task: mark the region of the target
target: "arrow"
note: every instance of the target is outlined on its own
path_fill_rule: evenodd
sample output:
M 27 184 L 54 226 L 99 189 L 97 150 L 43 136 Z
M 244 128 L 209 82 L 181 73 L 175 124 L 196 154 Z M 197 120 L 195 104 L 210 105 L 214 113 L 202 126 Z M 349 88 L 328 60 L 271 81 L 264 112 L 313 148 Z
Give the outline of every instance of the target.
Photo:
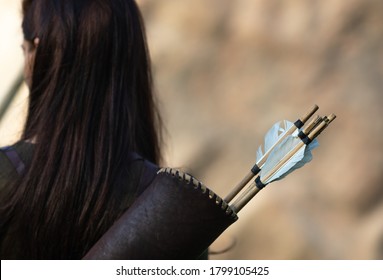
M 293 171 L 301 167 L 312 159 L 311 150 L 318 146 L 318 143 L 315 138 L 319 136 L 324 130 L 336 117 L 333 113 L 327 117 L 322 118 L 318 117 L 309 123 L 307 127 L 286 137 L 281 143 L 276 146 L 270 154 L 262 169 L 260 174 L 252 183 L 231 206 L 235 210 L 236 214 L 266 185 L 274 181 L 282 179 Z
M 228 203 L 238 194 L 253 177 L 259 173 L 262 167 L 265 163 L 272 150 L 279 144 L 289 135 L 293 133 L 298 129 L 302 128 L 303 126 L 313 115 L 319 108 L 317 105 L 313 105 L 307 113 L 300 118 L 294 123 L 285 121 L 284 122 L 284 129 L 280 127 L 280 122 L 274 124 L 272 128 L 268 132 L 265 137 L 265 144 L 264 146 L 265 152 L 263 155 L 261 152 L 261 147 L 258 151 L 259 159 L 257 156 L 257 161 L 254 165 L 251 170 L 234 188 L 225 198 L 225 201 Z

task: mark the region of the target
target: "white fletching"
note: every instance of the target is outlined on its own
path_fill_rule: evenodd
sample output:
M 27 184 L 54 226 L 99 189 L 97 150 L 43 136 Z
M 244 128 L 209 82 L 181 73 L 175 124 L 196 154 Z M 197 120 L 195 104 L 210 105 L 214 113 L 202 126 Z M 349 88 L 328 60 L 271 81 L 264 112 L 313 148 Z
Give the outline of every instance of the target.
M 256 160 L 257 163 L 261 160 L 264 155 L 277 144 L 278 140 L 283 137 L 286 132 L 287 131 L 294 125 L 291 121 L 284 120 L 273 125 L 266 134 L 264 140 L 264 147 L 260 146 L 257 151 Z
M 317 140 L 312 141 L 309 145 L 304 145 L 289 159 L 279 169 L 275 171 L 271 175 L 270 173 L 278 163 L 282 161 L 286 155 L 301 143 L 303 141 L 297 136 L 297 132 L 292 135 L 287 136 L 284 140 L 273 149 L 263 167 L 260 174 L 260 179 L 265 185 L 274 181 L 282 179 L 293 171 L 301 167 L 312 159 L 311 150 L 317 147 L 319 144 Z
M 268 154 L 267 160 L 261 168 L 260 178 L 264 185 L 283 178 L 295 170 L 301 167 L 311 160 L 312 158 L 311 150 L 315 148 L 319 145 L 317 140 L 312 141 L 309 145 L 304 145 L 298 135 L 301 130 L 296 129 L 291 135 L 285 135 L 287 131 L 291 129 L 295 125 L 291 121 L 284 120 L 273 125 L 265 136 L 264 147 L 260 146 L 257 151 L 257 164 Z M 292 156 L 291 152 L 299 145 L 303 146 L 297 150 Z M 286 162 L 277 170 L 274 168 L 282 162 Z M 285 157 L 290 153 L 290 158 Z

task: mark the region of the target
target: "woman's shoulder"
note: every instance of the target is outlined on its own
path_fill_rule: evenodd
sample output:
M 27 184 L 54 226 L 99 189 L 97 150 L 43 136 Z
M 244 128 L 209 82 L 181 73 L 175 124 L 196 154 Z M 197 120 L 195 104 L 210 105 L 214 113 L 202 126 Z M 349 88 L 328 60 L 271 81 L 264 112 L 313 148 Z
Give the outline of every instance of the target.
M 133 152 L 129 152 L 127 156 L 127 160 L 125 165 L 121 172 L 119 183 L 114 186 L 115 197 L 120 205 L 120 210 L 123 211 L 127 210 L 135 201 L 150 185 L 154 180 L 160 168 L 155 164 L 146 159 L 142 156 L 137 153 Z
M 136 174 L 137 186 L 137 190 L 136 195 L 138 196 L 144 192 L 148 186 L 152 183 L 160 168 L 155 164 L 146 159 L 140 155 L 134 152 L 133 152 L 129 154 L 130 162 L 130 168 L 132 172 Z

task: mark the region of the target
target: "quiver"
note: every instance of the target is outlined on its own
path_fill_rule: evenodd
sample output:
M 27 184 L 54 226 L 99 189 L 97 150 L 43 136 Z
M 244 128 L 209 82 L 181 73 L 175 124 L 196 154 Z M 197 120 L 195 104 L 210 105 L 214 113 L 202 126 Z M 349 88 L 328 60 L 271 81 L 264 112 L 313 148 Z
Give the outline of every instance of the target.
M 203 254 L 215 239 L 233 223 L 239 218 L 228 204 L 199 181 L 187 174 L 174 169 L 168 168 L 160 170 L 151 184 L 139 197 L 134 203 L 116 222 L 91 249 L 84 258 L 89 259 L 196 259 Z

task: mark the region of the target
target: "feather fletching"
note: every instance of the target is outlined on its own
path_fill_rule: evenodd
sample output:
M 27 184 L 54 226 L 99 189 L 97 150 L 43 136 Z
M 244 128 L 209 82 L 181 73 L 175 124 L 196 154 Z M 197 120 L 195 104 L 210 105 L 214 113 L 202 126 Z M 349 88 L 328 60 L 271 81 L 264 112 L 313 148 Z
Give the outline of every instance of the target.
M 283 178 L 295 170 L 301 167 L 311 160 L 312 158 L 311 150 L 318 146 L 318 142 L 319 141 L 315 140 L 308 145 L 304 145 L 293 155 L 277 170 L 270 174 L 271 170 L 280 162 L 284 159 L 287 154 L 300 144 L 302 140 L 294 134 L 289 136 L 285 139 L 273 149 L 268 158 L 262 169 L 260 174 L 261 180 L 265 185 L 272 182 Z
M 265 135 L 263 148 L 263 150 L 261 145 L 258 149 L 256 157 L 256 161 L 259 162 L 264 155 L 271 149 L 275 146 L 279 139 L 281 139 L 284 135 L 294 124 L 290 121 L 284 120 L 285 121 L 278 122 L 273 125 Z

